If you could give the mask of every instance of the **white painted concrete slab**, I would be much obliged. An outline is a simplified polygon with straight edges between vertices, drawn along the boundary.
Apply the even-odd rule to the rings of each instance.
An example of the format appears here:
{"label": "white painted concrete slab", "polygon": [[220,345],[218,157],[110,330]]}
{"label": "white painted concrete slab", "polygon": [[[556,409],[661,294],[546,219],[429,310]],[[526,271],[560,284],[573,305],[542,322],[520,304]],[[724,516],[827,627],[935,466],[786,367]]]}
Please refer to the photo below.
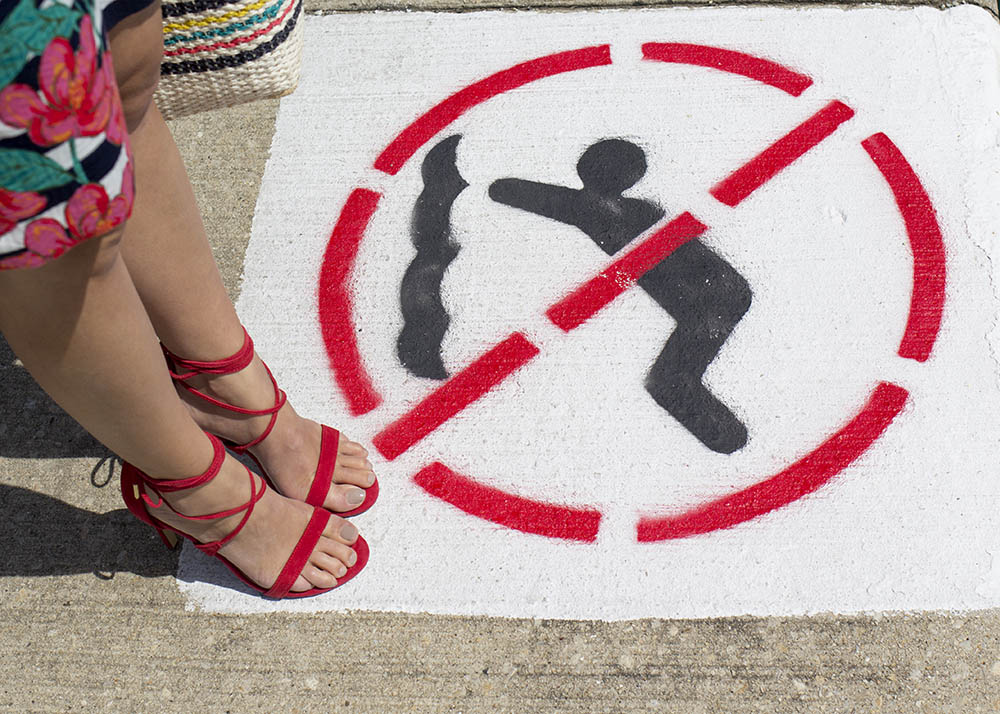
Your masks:
{"label": "white painted concrete slab", "polygon": [[[1000,38],[994,18],[977,7],[948,9],[685,9],[554,13],[386,14],[308,18],[301,87],[283,101],[248,252],[239,313],[297,409],[382,450],[375,460],[383,494],[373,510],[355,520],[373,548],[368,569],[342,589],[312,600],[272,603],[243,592],[223,568],[188,548],[179,575],[191,606],[230,612],[354,609],[592,619],[984,608],[1000,606],[1000,499],[995,268],[1000,164]],[[652,228],[611,258],[578,228],[498,203],[488,192],[494,181],[510,177],[580,189],[576,163],[589,145],[617,137],[642,148],[649,168],[626,196],[661,205],[665,223],[687,211],[707,228],[698,239],[746,279],[753,301],[707,370],[705,384],[747,428],[747,444],[731,454],[714,453],[652,399],[644,386],[647,373],[677,323],[646,291],[618,275],[625,292],[574,330],[560,330],[546,312],[657,230]],[[457,169],[468,185],[450,207],[451,240],[461,246],[440,287],[451,320],[440,351],[444,365],[459,383],[416,377],[397,359],[402,278],[414,256],[411,223],[427,152],[457,134]],[[532,59],[582,49],[561,72],[511,88],[519,69],[459,96],[481,100],[463,113],[443,115],[408,160],[393,162],[379,154],[418,117],[463,88]],[[468,366],[498,344],[523,348],[524,366],[497,374],[497,385],[480,397],[461,386],[483,376]],[[442,403],[471,402],[420,439],[404,439],[409,426],[391,426],[434,392]],[[324,344],[322,324],[333,335],[338,295],[350,301],[350,329],[369,388],[346,373],[351,341]],[[726,193],[726,179],[748,164],[749,196]],[[642,57],[646,43],[655,43],[676,62]],[[784,168],[771,178],[753,158],[774,144],[762,167]],[[345,248],[353,227],[360,240],[355,258]],[[369,222],[350,220],[364,205],[375,210]],[[331,276],[339,267],[347,277],[342,295]],[[439,479],[446,473],[462,475],[461,489]],[[523,71],[553,71],[547,59]]]}

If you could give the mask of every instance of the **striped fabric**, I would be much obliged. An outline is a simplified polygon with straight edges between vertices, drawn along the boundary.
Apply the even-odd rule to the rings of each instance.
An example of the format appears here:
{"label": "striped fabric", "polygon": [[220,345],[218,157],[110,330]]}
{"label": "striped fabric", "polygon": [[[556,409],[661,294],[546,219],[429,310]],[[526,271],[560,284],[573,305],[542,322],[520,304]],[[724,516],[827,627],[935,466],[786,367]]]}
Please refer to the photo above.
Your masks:
{"label": "striped fabric", "polygon": [[302,0],[182,0],[175,2],[164,0],[162,7],[164,22],[164,57],[161,66],[161,80],[156,99],[161,112],[168,118],[290,93],[296,85],[300,66]]}

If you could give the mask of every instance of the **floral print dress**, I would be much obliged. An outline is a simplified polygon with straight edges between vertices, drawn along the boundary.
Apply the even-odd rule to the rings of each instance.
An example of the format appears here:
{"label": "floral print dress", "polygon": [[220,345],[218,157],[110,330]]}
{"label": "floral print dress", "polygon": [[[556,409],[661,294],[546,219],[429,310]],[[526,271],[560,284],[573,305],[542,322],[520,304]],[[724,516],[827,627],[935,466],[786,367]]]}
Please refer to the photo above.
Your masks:
{"label": "floral print dress", "polygon": [[134,190],[131,151],[103,24],[100,0],[0,0],[0,270],[41,266],[86,239],[103,235],[124,222],[131,212]]}

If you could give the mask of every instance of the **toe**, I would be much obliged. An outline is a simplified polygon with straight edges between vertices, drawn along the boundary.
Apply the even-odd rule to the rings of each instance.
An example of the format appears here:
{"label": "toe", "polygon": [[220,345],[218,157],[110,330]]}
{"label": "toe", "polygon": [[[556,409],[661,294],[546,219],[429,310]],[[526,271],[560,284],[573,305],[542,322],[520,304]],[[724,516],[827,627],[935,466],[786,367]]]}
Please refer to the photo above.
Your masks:
{"label": "toe", "polygon": [[372,464],[366,457],[359,455],[348,455],[342,454],[338,456],[336,463],[339,468],[363,471],[372,469]]}
{"label": "toe", "polygon": [[365,490],[356,486],[340,485],[336,485],[331,488],[327,497],[324,502],[323,507],[335,513],[341,513],[354,510],[364,502],[366,495]]}
{"label": "toe", "polygon": [[303,569],[301,576],[311,583],[311,587],[320,588],[333,588],[336,584],[336,576],[324,568],[319,566],[311,560]]}
{"label": "toe", "polygon": [[330,545],[343,550],[338,556],[318,550],[311,556],[311,562],[316,566],[338,578],[342,577],[346,574],[352,560],[355,562],[357,557],[349,547],[330,541]]}
{"label": "toe", "polygon": [[300,592],[314,588],[331,588],[337,586],[337,579],[345,576],[351,566],[357,562],[357,555],[352,548],[328,537],[321,537],[313,551],[308,562],[293,586],[292,590]]}
{"label": "toe", "polygon": [[334,471],[334,482],[340,484],[351,484],[363,488],[371,487],[375,480],[375,475],[373,471],[371,462],[364,458],[341,456],[337,461]]}
{"label": "toe", "polygon": [[359,456],[362,458],[366,457],[368,454],[367,450],[360,444],[349,439],[341,435],[338,445],[338,453],[342,455],[351,456]]}
{"label": "toe", "polygon": [[327,525],[322,534],[332,540],[347,545],[351,545],[358,539],[358,529],[351,523],[343,518],[335,515],[331,516]]}

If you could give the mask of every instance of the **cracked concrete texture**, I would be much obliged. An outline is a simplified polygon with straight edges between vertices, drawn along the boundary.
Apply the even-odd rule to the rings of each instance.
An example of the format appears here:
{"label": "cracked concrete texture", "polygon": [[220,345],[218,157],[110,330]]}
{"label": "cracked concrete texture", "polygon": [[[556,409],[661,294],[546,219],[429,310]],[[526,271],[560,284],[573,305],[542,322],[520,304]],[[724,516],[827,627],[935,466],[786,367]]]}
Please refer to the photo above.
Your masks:
{"label": "cracked concrete texture", "polygon": [[[106,450],[80,429],[36,387],[4,344],[0,344],[0,544],[0,711],[55,712],[276,712],[672,712],[687,714],[773,712],[813,714],[879,712],[968,714],[1000,711],[1000,613],[787,618],[734,618],[694,621],[646,620],[618,623],[502,619],[373,613],[247,616],[212,615],[188,610],[173,580],[177,558],[123,508]],[[188,165],[227,287],[236,296],[255,200],[272,135],[277,103],[272,101],[200,115],[171,123]]]}
{"label": "cracked concrete texture", "polygon": [[[869,4],[894,5],[927,5],[943,8],[950,7],[963,3],[950,0],[887,0],[881,3],[848,2],[838,3],[824,3],[819,0],[788,0],[784,3],[771,0],[688,0],[679,3],[668,0],[437,0],[305,0],[305,11],[314,13],[331,12],[355,12],[389,10],[470,11],[490,9],[507,9],[516,10],[539,9],[567,10],[572,9],[626,7],[660,7],[684,5],[696,6],[715,5],[771,5],[804,6],[821,4],[826,5],[859,6]],[[998,15],[998,5],[997,0],[967,0],[971,4],[977,4]]]}

